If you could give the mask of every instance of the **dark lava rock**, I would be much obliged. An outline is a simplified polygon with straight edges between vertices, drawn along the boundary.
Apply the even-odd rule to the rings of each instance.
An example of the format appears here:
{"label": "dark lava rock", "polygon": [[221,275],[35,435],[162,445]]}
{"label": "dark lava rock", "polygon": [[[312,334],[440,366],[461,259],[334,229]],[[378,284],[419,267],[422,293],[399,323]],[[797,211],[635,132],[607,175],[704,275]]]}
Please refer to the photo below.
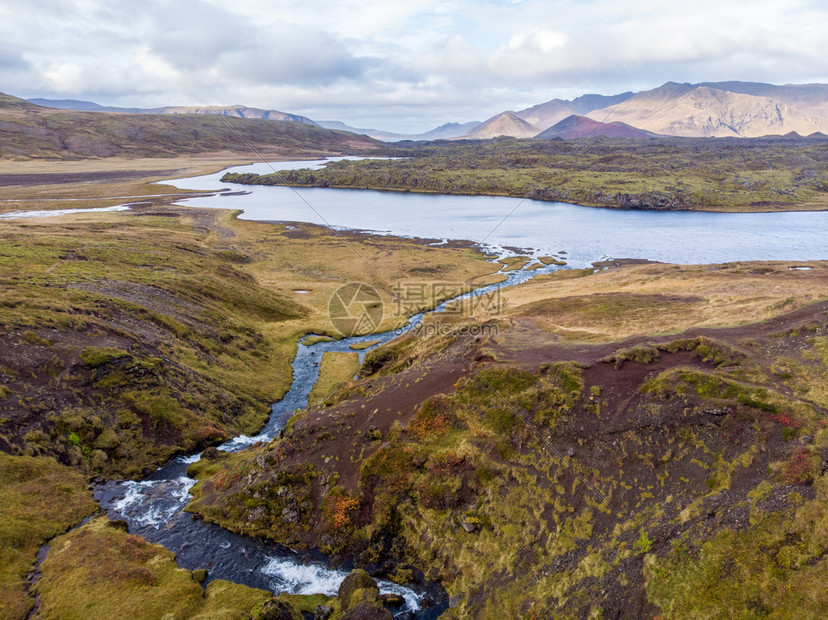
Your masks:
{"label": "dark lava rock", "polygon": [[360,589],[375,589],[378,596],[379,590],[376,582],[367,572],[362,569],[355,569],[343,580],[338,589],[338,597],[344,609],[347,605],[353,593]]}
{"label": "dark lava rock", "polygon": [[258,620],[303,620],[302,614],[287,602],[274,598],[264,603],[259,614],[255,616]]}
{"label": "dark lava rock", "polygon": [[107,525],[112,528],[123,531],[124,532],[128,532],[128,525],[127,521],[123,520],[110,520]]}
{"label": "dark lava rock", "polygon": [[332,612],[332,608],[328,606],[318,605],[314,608],[313,617],[314,620],[327,620],[330,616]]}
{"label": "dark lava rock", "polygon": [[347,611],[342,615],[342,620],[393,620],[393,614],[387,609],[375,607],[369,603],[363,603],[354,608]]}
{"label": "dark lava rock", "polygon": [[214,460],[222,456],[222,453],[214,445],[205,449],[201,454],[201,458],[210,460]]}
{"label": "dark lava rock", "polygon": [[399,608],[405,605],[405,599],[401,596],[397,594],[391,593],[383,594],[379,596],[380,602],[386,607]]}

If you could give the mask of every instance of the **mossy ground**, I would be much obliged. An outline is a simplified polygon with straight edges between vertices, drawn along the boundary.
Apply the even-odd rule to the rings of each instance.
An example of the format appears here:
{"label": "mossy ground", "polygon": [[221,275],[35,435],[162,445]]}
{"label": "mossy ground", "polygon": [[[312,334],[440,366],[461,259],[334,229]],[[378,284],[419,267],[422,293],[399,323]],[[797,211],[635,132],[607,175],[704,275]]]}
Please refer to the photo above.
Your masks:
{"label": "mossy ground", "polygon": [[359,354],[346,352],[325,352],[320,363],[320,375],[309,396],[309,406],[315,406],[324,402],[329,395],[341,385],[353,379],[360,369]]}
{"label": "mossy ground", "polygon": [[72,468],[58,464],[54,459],[14,456],[0,453],[0,496],[3,502],[0,511],[0,608],[3,618],[14,620],[25,618],[34,602],[27,592],[26,575],[31,571],[36,551],[52,537],[63,532],[96,509],[85,477]]}
{"label": "mossy ground", "polygon": [[[104,214],[47,222],[4,222],[0,253],[0,337],[4,342],[0,440],[7,450],[31,454],[50,454],[93,473],[133,475],[179,451],[187,451],[238,433],[255,431],[265,420],[269,403],[279,398],[290,384],[290,363],[298,339],[308,332],[334,332],[326,311],[329,298],[343,281],[371,281],[390,307],[393,283],[411,276],[412,269],[430,264],[435,279],[468,283],[495,270],[464,248],[436,249],[415,241],[335,232],[317,227],[257,224],[235,220],[226,212],[166,208],[127,214]],[[405,318],[388,313],[382,328],[397,326]]]}
{"label": "mossy ground", "polygon": [[[309,225],[287,226],[237,221],[230,212],[147,206],[132,213],[67,216],[52,220],[3,221],[0,243],[0,448],[14,464],[50,462],[47,455],[60,459],[55,472],[25,482],[27,497],[0,506],[0,519],[11,531],[2,586],[10,608],[26,610],[31,603],[21,581],[40,545],[78,520],[94,506],[85,490],[82,510],[70,499],[47,505],[44,495],[59,499],[91,476],[137,476],[178,452],[190,451],[236,434],[256,431],[268,416],[269,403],[280,398],[291,382],[291,363],[297,341],[307,333],[333,331],[327,315],[327,300],[341,281],[372,281],[390,305],[393,282],[413,276],[411,269],[427,264],[437,280],[467,283],[496,269],[463,247],[435,248],[414,240],[339,233]],[[29,535],[21,532],[28,514],[37,525]],[[389,315],[383,328],[403,319]],[[55,488],[55,476],[68,481]],[[35,515],[45,515],[43,528]]]}
{"label": "mossy ground", "polygon": [[[194,618],[222,618],[244,620],[258,604],[271,598],[271,593],[220,580],[211,581],[204,589],[192,572],[176,566],[173,554],[159,545],[151,545],[141,538],[127,533],[105,518],[97,519],[53,541],[48,556],[42,565],[42,576],[35,588],[39,598],[38,617],[46,619],[125,618],[167,618],[179,620]],[[86,561],[86,557],[93,557],[94,561]]]}

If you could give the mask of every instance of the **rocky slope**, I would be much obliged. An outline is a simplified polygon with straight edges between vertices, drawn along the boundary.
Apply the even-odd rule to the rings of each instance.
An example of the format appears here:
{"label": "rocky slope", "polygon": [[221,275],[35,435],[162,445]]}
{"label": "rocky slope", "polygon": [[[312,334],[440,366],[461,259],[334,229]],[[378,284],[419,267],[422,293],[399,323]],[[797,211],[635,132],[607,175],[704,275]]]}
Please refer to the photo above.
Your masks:
{"label": "rocky slope", "polygon": [[[727,82],[693,84],[669,82],[655,89],[634,93],[628,92],[613,96],[587,95],[570,100],[556,99],[513,113],[542,132],[571,115],[583,115],[600,122],[622,122],[639,129],[659,134],[688,137],[754,137],[795,132],[802,135],[828,131],[828,84],[778,85],[733,81]],[[505,127],[500,129],[513,137],[526,137],[526,127]]]}
{"label": "rocky slope", "polygon": [[511,112],[503,112],[477,125],[468,133],[460,137],[462,139],[486,139],[504,136],[508,136],[520,138],[530,138],[535,136],[538,132],[538,128],[532,125]]}
{"label": "rocky slope", "polygon": [[607,119],[626,123],[642,129],[666,135],[698,137],[726,137],[730,136],[755,137],[773,134],[783,135],[792,132],[807,135],[825,128],[828,123],[828,117],[820,117],[805,113],[786,103],[767,97],[731,92],[706,86],[667,83],[664,87],[638,94],[622,103],[599,111],[592,111],[589,116],[596,120]]}
{"label": "rocky slope", "polygon": [[571,115],[583,115],[596,110],[620,103],[633,96],[633,92],[628,92],[617,95],[609,96],[590,94],[581,96],[571,100],[556,99],[516,112],[517,116],[541,130],[545,130]]}

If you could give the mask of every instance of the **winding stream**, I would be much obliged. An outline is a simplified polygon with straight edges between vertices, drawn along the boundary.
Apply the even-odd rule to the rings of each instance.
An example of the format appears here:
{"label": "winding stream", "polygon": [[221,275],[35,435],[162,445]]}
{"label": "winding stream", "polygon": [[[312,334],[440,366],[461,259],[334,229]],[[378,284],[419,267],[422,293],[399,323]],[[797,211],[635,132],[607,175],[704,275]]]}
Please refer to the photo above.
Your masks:
{"label": "winding stream", "polygon": [[[175,553],[178,566],[190,569],[207,568],[209,580],[224,579],[272,591],[304,594],[321,593],[334,595],[347,572],[328,569],[322,561],[306,562],[296,553],[264,541],[248,538],[193,518],[182,510],[190,500],[189,491],[195,482],[185,474],[188,465],[197,461],[200,454],[187,457],[177,457],[141,481],[112,481],[96,486],[94,496],[110,518],[126,520],[131,533],[139,534],[151,542],[161,544]],[[416,328],[423,320],[425,312],[411,317],[405,326],[393,331],[308,344],[300,342],[293,363],[293,383],[283,399],[273,405],[270,419],[260,433],[254,436],[239,436],[218,447],[221,451],[234,452],[259,442],[275,438],[295,410],[307,407],[309,394],[319,375],[319,365],[324,352],[350,352],[351,345],[377,341],[374,345],[358,351],[361,362],[367,352],[400,335]],[[436,618],[445,608],[445,601],[424,601],[424,594],[380,579],[380,593],[399,593],[407,602],[401,613],[412,612],[416,618]],[[442,312],[452,302],[523,282],[537,274],[552,271],[558,267],[549,266],[535,271],[517,271],[508,273],[505,281],[478,289],[445,302],[431,312]]]}

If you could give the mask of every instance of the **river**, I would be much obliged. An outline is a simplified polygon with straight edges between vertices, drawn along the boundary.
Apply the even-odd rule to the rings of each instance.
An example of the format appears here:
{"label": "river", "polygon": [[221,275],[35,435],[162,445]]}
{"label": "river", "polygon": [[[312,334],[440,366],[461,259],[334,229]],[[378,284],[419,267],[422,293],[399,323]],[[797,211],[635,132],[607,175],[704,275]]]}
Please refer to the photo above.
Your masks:
{"label": "river", "polygon": [[[277,592],[289,592],[303,594],[322,593],[334,595],[347,572],[329,569],[322,561],[309,562],[292,551],[264,541],[248,538],[193,518],[183,510],[189,501],[189,491],[195,481],[186,475],[187,466],[199,459],[199,455],[176,458],[141,481],[110,481],[96,486],[94,496],[110,518],[126,520],[131,533],[138,534],[175,552],[178,565],[187,569],[208,568],[208,580],[224,579]],[[323,353],[328,351],[351,352],[353,344],[377,342],[359,352],[361,362],[367,352],[419,325],[425,314],[416,314],[405,326],[394,331],[305,344],[301,341],[293,364],[293,381],[284,398],[273,405],[268,423],[256,436],[238,436],[217,448],[226,451],[235,451],[276,437],[294,411],[307,407],[310,391],[319,376],[319,366]],[[417,618],[435,618],[445,610],[446,600],[443,592],[433,587],[414,590],[379,580],[380,593],[397,593],[405,598],[407,604],[399,611]],[[535,275],[558,268],[550,266],[540,270],[509,272],[505,281],[485,287],[441,304],[432,312],[441,312],[453,301],[526,281]]]}

